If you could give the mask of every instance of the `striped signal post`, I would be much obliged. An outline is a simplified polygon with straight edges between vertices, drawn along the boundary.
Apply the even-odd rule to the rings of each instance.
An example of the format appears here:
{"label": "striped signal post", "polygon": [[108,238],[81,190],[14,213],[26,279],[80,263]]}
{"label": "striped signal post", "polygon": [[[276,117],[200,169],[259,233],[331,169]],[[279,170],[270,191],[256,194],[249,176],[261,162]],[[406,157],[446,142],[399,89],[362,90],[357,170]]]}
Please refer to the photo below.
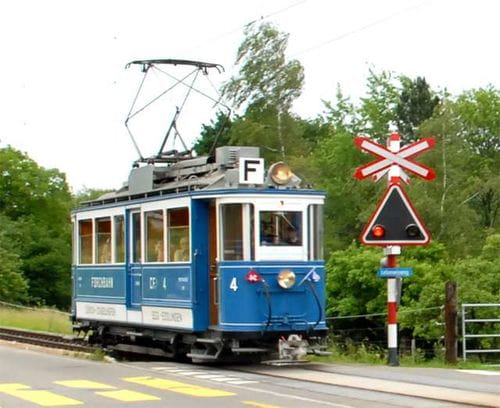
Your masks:
{"label": "striped signal post", "polygon": [[[398,285],[396,278],[387,278],[387,310],[388,314],[387,327],[388,355],[388,362],[390,366],[399,366],[398,345],[398,333],[397,310]],[[392,268],[397,268],[396,252],[400,251],[400,247],[387,247],[383,249],[387,257],[387,267]]]}
{"label": "striped signal post", "polygon": [[[397,297],[398,287],[396,278],[387,278],[387,300],[388,324],[387,329],[388,351],[388,362],[390,366],[399,366],[398,343],[397,301]],[[387,263],[389,268],[397,268],[397,260],[396,256],[400,254],[401,250],[399,246],[385,246],[384,253],[387,257]],[[393,165],[389,168],[388,177],[388,185],[400,185],[401,181],[402,171],[400,165]],[[400,151],[400,145],[401,139],[399,133],[392,133],[387,142],[388,150],[396,154]]]}

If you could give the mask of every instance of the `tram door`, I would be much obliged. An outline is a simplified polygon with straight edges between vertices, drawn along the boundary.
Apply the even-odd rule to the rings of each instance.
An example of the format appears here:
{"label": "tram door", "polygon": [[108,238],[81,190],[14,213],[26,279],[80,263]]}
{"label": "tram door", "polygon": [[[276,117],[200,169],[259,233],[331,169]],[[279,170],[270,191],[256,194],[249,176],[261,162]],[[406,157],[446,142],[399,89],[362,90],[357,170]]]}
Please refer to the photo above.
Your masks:
{"label": "tram door", "polygon": [[128,306],[134,308],[140,307],[142,302],[142,268],[141,245],[141,212],[138,210],[133,210],[129,212],[129,224],[127,229],[129,254],[127,258],[127,292]]}
{"label": "tram door", "polygon": [[217,256],[217,246],[216,242],[217,238],[217,233],[216,210],[215,202],[211,202],[209,210],[209,229],[208,233],[209,247],[209,274],[210,296],[209,302],[210,304],[210,325],[217,325],[219,322],[218,316],[219,312],[218,273]]}

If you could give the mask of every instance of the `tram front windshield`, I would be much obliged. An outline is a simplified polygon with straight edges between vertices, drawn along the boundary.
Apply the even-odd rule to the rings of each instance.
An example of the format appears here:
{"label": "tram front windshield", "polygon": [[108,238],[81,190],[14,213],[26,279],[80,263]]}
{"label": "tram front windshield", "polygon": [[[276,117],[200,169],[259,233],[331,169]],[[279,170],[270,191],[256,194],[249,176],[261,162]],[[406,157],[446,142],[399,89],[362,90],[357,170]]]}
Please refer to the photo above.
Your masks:
{"label": "tram front windshield", "polygon": [[302,246],[302,212],[298,211],[260,211],[260,244],[263,246]]}

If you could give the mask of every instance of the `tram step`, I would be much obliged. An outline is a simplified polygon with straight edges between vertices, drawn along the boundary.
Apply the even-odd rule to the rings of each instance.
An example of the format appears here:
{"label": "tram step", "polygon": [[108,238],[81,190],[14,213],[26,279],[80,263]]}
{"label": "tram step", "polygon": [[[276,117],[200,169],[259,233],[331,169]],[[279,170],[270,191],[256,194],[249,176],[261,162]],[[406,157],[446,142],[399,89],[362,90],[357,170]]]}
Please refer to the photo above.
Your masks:
{"label": "tram step", "polygon": [[172,353],[167,352],[159,348],[145,347],[135,345],[125,344],[117,344],[108,346],[107,345],[107,349],[111,351],[125,352],[132,353],[148,355],[163,357],[172,357]]}
{"label": "tram step", "polygon": [[270,350],[266,348],[248,347],[233,347],[235,348],[231,348],[232,352],[237,353],[266,353],[270,351]]}
{"label": "tram step", "polygon": [[221,342],[221,340],[220,339],[204,338],[198,338],[197,337],[196,342],[200,343],[213,344],[220,344]]}
{"label": "tram step", "polygon": [[192,358],[198,360],[211,360],[209,361],[217,360],[218,358],[218,356],[206,354],[191,353],[187,353],[186,355],[188,358]]}
{"label": "tram step", "polygon": [[309,353],[307,354],[313,354],[319,356],[328,356],[332,355],[332,352],[328,352],[328,351],[314,349],[313,351],[312,349],[312,353],[307,352]]}

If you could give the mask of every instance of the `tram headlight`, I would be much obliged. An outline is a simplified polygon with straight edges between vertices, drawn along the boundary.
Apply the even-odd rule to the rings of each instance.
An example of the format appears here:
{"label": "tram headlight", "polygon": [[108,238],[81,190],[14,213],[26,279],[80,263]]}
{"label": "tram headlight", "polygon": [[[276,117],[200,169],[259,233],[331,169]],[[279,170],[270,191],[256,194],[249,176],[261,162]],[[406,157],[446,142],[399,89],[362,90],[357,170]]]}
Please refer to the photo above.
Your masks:
{"label": "tram headlight", "polygon": [[271,179],[275,184],[282,185],[288,184],[292,178],[293,174],[289,166],[283,162],[277,162],[271,166],[269,170],[269,174]]}
{"label": "tram headlight", "polygon": [[294,286],[296,280],[296,276],[294,272],[286,269],[279,272],[277,279],[279,286],[285,289],[288,289]]}

